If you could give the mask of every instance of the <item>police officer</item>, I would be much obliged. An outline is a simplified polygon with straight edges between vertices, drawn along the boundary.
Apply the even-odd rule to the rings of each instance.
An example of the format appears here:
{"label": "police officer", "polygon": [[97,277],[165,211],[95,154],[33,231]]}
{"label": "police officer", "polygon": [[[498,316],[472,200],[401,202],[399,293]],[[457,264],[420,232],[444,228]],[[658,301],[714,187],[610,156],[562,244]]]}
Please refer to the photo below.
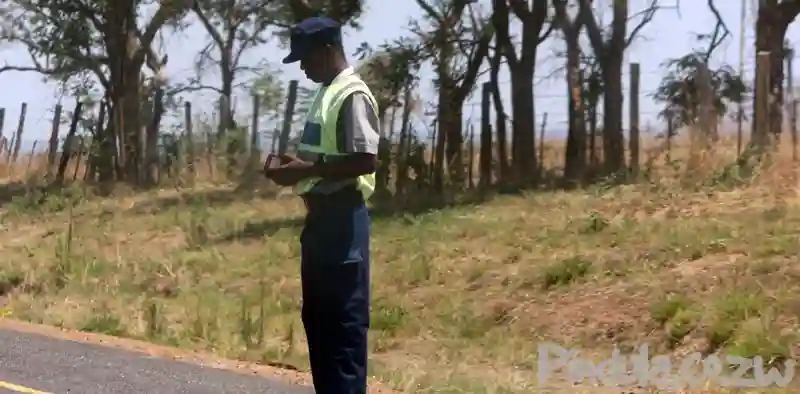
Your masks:
{"label": "police officer", "polygon": [[342,44],[340,24],[326,17],[312,17],[297,24],[291,30],[290,54],[282,61],[286,64],[298,62],[308,78],[321,85],[309,110],[296,157],[280,156],[281,167],[265,169],[265,175],[280,185],[293,185],[295,192],[303,198],[308,209],[301,237],[301,274],[303,298],[302,317],[309,347],[309,356],[315,390],[319,394],[366,394],[370,288],[370,218],[365,203],[374,191],[376,159],[379,139],[376,101],[368,87],[347,63]]}

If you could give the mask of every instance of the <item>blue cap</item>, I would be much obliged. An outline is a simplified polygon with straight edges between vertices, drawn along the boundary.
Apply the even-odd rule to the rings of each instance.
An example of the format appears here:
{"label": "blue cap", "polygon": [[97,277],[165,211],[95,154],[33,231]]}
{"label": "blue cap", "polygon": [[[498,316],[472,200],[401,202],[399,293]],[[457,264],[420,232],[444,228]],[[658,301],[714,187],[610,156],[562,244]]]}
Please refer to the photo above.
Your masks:
{"label": "blue cap", "polygon": [[304,20],[293,26],[290,33],[290,54],[283,59],[283,63],[287,64],[299,61],[305,57],[310,51],[316,47],[324,45],[332,45],[341,42],[341,25],[333,19],[322,16],[316,16]]}

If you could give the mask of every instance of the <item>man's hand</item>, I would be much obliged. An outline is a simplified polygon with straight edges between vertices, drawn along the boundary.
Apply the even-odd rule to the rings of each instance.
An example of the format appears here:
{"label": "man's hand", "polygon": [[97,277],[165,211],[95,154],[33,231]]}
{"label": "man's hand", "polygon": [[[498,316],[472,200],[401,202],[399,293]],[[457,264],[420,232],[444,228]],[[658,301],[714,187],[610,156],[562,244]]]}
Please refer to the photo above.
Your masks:
{"label": "man's hand", "polygon": [[282,164],[278,167],[265,169],[265,176],[282,186],[291,186],[306,178],[311,176],[310,170],[313,165],[313,163],[301,160],[297,158],[287,155],[280,155],[279,158]]}

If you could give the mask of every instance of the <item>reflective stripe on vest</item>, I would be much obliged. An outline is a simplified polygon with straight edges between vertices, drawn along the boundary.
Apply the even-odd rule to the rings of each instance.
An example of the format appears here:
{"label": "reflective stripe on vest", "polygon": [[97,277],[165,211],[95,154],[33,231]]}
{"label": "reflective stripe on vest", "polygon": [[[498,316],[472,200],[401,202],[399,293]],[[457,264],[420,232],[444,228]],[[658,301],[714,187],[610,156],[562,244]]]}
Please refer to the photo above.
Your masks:
{"label": "reflective stripe on vest", "polygon": [[[339,151],[337,144],[337,124],[340,110],[345,100],[352,94],[357,92],[364,93],[368,98],[373,110],[377,114],[377,103],[368,86],[351,70],[346,70],[331,83],[324,91],[318,92],[311,107],[308,112],[305,126],[297,150],[320,154],[323,160],[328,156],[339,156],[347,154]],[[375,172],[357,177],[357,186],[364,196],[365,201],[369,199],[375,190],[376,183]],[[294,192],[299,195],[305,194],[313,188],[322,178],[309,178],[298,183],[294,188]]]}

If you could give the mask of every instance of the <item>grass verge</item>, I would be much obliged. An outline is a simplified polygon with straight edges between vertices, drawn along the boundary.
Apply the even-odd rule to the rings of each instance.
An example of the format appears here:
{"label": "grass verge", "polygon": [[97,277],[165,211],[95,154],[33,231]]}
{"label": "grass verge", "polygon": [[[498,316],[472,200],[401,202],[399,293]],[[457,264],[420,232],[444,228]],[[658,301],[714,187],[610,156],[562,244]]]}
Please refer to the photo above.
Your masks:
{"label": "grass verge", "polygon": [[[616,189],[500,197],[482,205],[456,208],[420,215],[375,219],[373,234],[373,302],[371,340],[373,379],[396,390],[413,393],[467,393],[602,392],[561,382],[545,390],[537,386],[537,344],[546,340],[580,348],[593,357],[607,354],[615,344],[629,350],[645,342],[660,353],[725,352],[749,357],[760,355],[772,366],[795,355],[800,299],[800,266],[796,262],[800,246],[800,209],[796,198],[759,185],[732,191],[710,189],[691,192],[639,186]],[[82,201],[82,197],[44,197],[35,203],[22,199],[4,206],[0,232],[0,294],[15,317],[36,323],[139,339],[170,346],[212,353],[221,357],[307,369],[303,331],[299,317],[300,295],[298,249],[300,203],[293,199],[241,201],[222,189],[174,195],[164,192],[125,198]]]}

